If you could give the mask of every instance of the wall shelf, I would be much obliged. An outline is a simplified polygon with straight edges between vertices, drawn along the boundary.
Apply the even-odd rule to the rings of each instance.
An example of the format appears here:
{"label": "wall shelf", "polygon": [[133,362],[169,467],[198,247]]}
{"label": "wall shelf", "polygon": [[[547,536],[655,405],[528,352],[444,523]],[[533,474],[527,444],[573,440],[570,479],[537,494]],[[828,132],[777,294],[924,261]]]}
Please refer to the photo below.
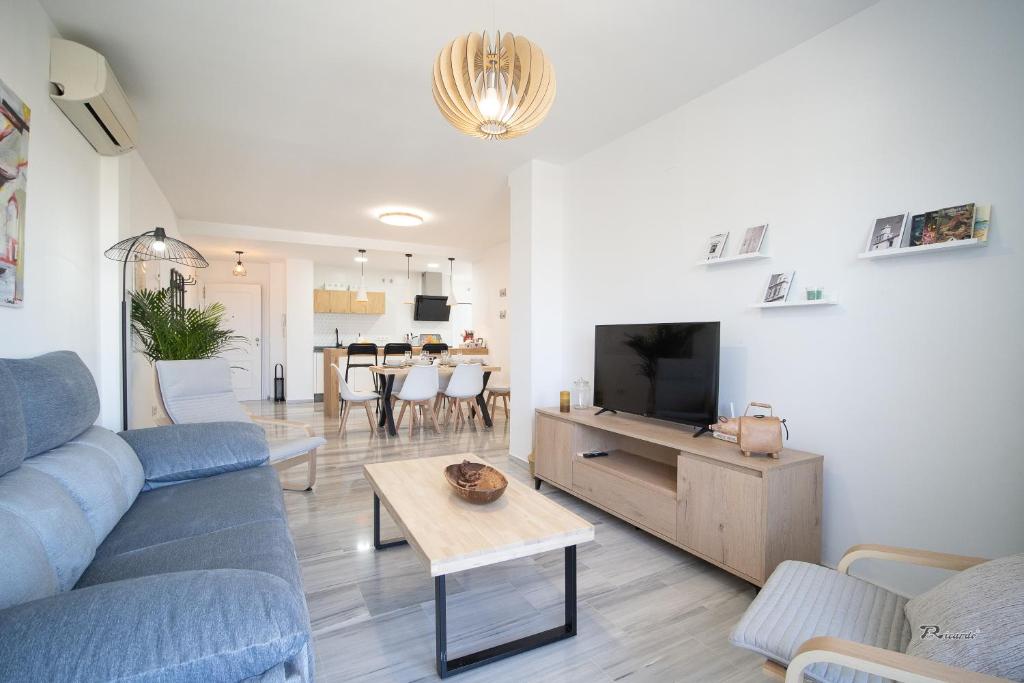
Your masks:
{"label": "wall shelf", "polygon": [[811,301],[805,300],[798,300],[778,302],[762,303],[752,304],[750,308],[759,308],[763,309],[793,307],[816,306],[838,305],[838,300],[836,296],[830,296],[829,298]]}
{"label": "wall shelf", "polygon": [[911,247],[902,247],[873,251],[863,252],[857,255],[861,259],[874,259],[913,255],[953,249],[961,249],[982,247],[987,246],[987,241],[972,238],[970,239],[950,241]]}
{"label": "wall shelf", "polygon": [[759,252],[741,254],[721,257],[717,259],[699,261],[697,265],[702,266],[719,265],[725,263],[730,263],[742,261],[761,260],[771,258],[771,255]]}

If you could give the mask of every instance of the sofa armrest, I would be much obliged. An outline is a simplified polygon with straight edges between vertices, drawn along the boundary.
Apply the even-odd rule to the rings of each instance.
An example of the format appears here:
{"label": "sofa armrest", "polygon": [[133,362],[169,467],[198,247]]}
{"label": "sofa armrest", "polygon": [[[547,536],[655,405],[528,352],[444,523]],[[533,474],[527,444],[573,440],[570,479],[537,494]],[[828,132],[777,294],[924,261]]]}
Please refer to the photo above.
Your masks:
{"label": "sofa armrest", "polygon": [[0,611],[0,681],[45,681],[131,680],[141,682],[173,680],[241,680],[257,676],[284,662],[307,681],[313,672],[308,670],[309,622],[302,596],[283,579],[264,572],[230,569],[179,572],[122,580],[75,590]]}
{"label": "sofa armrest", "polygon": [[164,426],[121,432],[120,436],[132,447],[143,466],[147,489],[262,465],[269,460],[269,446],[264,430],[256,424],[241,422],[212,422]]}
{"label": "sofa armrest", "polygon": [[834,637],[822,636],[809,639],[802,644],[786,670],[785,683],[803,683],[805,668],[820,662],[835,664],[885,678],[908,683],[944,683],[948,682],[967,683],[1006,683],[1004,679],[974,672],[930,660]]}
{"label": "sofa armrest", "polygon": [[856,561],[862,559],[878,559],[912,564],[956,571],[961,571],[988,561],[986,558],[963,556],[918,549],[872,544],[863,544],[850,547],[841,559],[836,568],[839,573],[848,574],[850,566]]}

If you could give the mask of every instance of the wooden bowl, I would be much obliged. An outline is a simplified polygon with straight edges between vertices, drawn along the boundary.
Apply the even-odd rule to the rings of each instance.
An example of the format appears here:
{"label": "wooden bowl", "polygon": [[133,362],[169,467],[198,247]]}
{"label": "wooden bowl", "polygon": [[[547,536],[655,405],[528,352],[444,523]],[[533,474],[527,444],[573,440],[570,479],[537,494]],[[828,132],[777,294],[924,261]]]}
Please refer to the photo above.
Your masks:
{"label": "wooden bowl", "polygon": [[445,468],[445,478],[460,497],[474,504],[484,504],[492,502],[500,498],[508,486],[508,482],[504,475],[497,470],[487,465],[464,460],[463,463],[450,465]]}

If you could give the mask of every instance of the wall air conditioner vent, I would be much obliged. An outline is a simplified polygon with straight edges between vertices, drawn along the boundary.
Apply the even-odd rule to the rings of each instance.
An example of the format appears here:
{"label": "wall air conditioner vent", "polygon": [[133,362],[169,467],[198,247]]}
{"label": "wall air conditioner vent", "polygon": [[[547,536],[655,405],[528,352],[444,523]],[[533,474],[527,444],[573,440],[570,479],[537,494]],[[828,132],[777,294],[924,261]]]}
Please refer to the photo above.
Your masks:
{"label": "wall air conditioner vent", "polygon": [[122,154],[136,147],[137,121],[126,96],[103,56],[88,47],[62,39],[52,39],[51,46],[50,80],[54,87],[51,98],[95,149],[102,155],[111,156]]}

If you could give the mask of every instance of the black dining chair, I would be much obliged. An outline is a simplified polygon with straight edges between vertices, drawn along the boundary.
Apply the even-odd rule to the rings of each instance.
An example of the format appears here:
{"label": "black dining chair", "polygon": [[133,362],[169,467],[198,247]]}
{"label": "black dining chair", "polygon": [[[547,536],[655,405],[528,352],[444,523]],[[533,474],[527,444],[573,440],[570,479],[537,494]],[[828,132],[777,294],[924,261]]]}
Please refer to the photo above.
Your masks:
{"label": "black dining chair", "polygon": [[432,355],[440,354],[449,350],[448,344],[444,343],[425,343],[422,347],[422,351]]}
{"label": "black dining chair", "polygon": [[386,366],[389,356],[402,356],[403,358],[406,352],[412,353],[412,345],[409,343],[386,343],[383,350],[383,359],[382,361]]}
{"label": "black dining chair", "polygon": [[[378,346],[374,343],[351,343],[346,348],[347,356],[345,370],[345,382],[349,383],[349,372],[351,368],[368,368],[378,364]],[[374,387],[377,388],[377,376],[373,374]],[[356,362],[352,362],[355,357]],[[372,362],[369,361],[372,356]]]}

